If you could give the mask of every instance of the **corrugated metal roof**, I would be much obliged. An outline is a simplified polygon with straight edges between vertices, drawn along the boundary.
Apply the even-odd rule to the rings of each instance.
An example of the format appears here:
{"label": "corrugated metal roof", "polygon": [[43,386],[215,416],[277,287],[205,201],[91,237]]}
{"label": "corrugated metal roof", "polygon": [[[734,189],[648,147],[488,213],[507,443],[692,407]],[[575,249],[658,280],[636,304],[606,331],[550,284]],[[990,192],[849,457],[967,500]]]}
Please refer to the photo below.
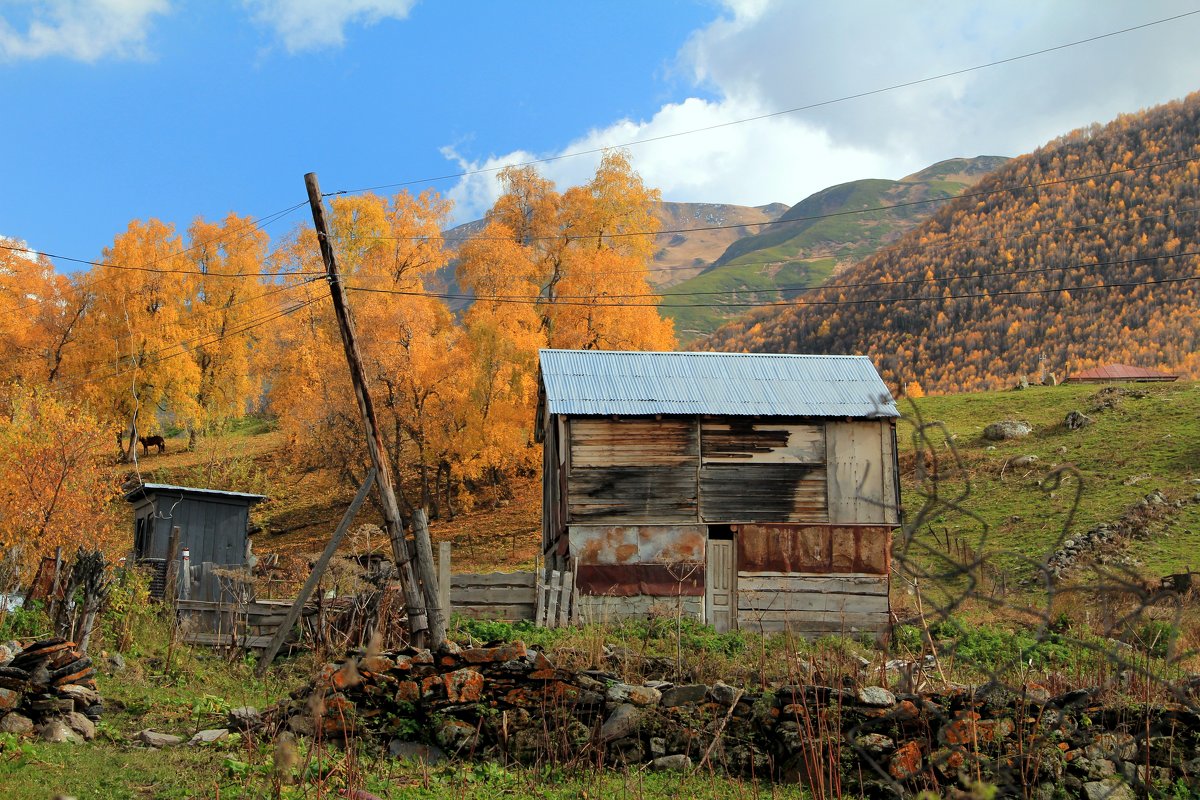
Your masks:
{"label": "corrugated metal roof", "polygon": [[1113,364],[1096,367],[1071,376],[1069,380],[1079,381],[1100,380],[1123,381],[1173,381],[1178,379],[1180,375],[1167,373],[1151,369],[1121,364]]}
{"label": "corrugated metal roof", "polygon": [[633,352],[550,350],[540,350],[541,372],[549,413],[575,415],[719,414],[724,415],[879,418],[900,416],[890,393],[870,360],[864,356],[839,356],[687,352]]}
{"label": "corrugated metal roof", "polygon": [[124,494],[126,500],[132,500],[136,496],[150,492],[158,492],[175,491],[192,494],[198,494],[218,496],[224,496],[257,502],[265,500],[266,496],[257,494],[183,486],[159,483],[144,483]]}

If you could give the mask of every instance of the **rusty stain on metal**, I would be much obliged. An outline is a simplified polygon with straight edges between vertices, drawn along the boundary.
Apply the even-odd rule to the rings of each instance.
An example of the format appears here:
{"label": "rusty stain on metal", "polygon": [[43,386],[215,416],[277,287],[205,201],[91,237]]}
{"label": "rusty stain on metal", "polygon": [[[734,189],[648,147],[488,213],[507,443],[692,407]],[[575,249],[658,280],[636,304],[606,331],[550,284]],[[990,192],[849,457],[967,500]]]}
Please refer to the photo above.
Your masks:
{"label": "rusty stain on metal", "polygon": [[860,573],[886,575],[889,569],[891,533],[889,528],[876,526],[805,526],[780,524],[776,525],[741,525],[738,534],[739,569],[748,572],[799,572],[821,574]]}

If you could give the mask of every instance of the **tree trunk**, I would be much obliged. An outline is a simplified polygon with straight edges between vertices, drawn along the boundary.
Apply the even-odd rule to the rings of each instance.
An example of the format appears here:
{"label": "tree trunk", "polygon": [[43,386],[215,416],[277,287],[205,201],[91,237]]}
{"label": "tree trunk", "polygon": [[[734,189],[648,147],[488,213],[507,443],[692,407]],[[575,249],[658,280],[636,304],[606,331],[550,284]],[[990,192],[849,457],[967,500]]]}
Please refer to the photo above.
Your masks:
{"label": "tree trunk", "polygon": [[135,410],[131,417],[129,431],[129,445],[128,449],[124,454],[124,460],[128,463],[136,463],[137,459],[137,448],[139,444],[138,440],[137,411]]}

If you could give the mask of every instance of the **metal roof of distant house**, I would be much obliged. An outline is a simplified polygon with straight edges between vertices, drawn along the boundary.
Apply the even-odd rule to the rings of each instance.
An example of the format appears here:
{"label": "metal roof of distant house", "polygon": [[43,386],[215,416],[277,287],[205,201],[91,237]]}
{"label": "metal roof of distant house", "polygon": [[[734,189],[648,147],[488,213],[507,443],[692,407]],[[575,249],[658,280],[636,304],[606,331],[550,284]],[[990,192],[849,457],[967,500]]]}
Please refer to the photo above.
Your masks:
{"label": "metal roof of distant house", "polygon": [[1096,367],[1076,374],[1069,377],[1069,381],[1086,382],[1125,381],[1161,381],[1165,382],[1176,381],[1181,376],[1150,369],[1122,364],[1113,364]]}
{"label": "metal roof of distant house", "polygon": [[125,499],[132,502],[134,500],[151,493],[157,493],[178,492],[187,494],[211,496],[215,498],[225,498],[247,502],[251,504],[265,500],[266,496],[257,494],[192,487],[158,483],[144,483],[125,493]]}
{"label": "metal roof of distant house", "polygon": [[900,416],[890,393],[871,361],[866,356],[843,356],[688,352],[642,352],[547,350],[540,350],[541,375],[548,409],[551,414],[584,415],[655,415],[659,414],[882,418]]}

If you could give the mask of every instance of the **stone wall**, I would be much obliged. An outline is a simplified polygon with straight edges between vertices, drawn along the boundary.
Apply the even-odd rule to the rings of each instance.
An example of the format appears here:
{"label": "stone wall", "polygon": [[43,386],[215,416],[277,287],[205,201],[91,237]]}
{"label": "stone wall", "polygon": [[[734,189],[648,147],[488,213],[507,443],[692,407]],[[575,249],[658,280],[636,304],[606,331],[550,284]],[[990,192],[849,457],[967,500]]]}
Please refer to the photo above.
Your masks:
{"label": "stone wall", "polygon": [[656,769],[712,768],[759,779],[805,782],[846,796],[905,797],[926,789],[949,796],[981,781],[999,786],[1000,796],[1126,798],[1167,791],[1200,790],[1200,716],[1192,706],[1176,705],[1142,709],[1109,707],[1095,702],[1095,692],[1080,690],[1053,697],[1036,687],[1018,696],[1002,689],[962,688],[939,694],[899,695],[880,687],[777,686],[765,691],[747,691],[723,684],[622,683],[617,676],[597,671],[568,672],[518,642],[488,648],[402,651],[352,657],[326,666],[318,678],[268,714],[274,725],[300,735],[372,740],[396,753],[420,753],[427,757],[488,758],[525,763],[647,764]]}

